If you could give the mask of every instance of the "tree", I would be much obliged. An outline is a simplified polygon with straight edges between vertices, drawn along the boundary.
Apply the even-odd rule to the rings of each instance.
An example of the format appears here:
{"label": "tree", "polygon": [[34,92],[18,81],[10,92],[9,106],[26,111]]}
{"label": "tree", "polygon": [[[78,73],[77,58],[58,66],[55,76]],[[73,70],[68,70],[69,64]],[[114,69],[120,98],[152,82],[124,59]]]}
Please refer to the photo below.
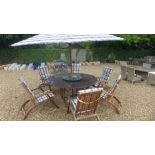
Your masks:
{"label": "tree", "polygon": [[19,41],[23,39],[25,39],[29,37],[33,36],[33,34],[0,34],[0,48],[6,48],[10,46],[10,44],[14,43],[15,42]]}

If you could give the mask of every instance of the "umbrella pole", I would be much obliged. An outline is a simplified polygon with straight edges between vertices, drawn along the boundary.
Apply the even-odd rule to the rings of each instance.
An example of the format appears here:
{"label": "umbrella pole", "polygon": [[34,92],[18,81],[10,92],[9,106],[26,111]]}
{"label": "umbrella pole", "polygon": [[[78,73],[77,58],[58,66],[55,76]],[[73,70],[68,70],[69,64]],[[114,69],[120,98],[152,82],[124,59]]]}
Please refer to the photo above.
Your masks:
{"label": "umbrella pole", "polygon": [[70,45],[69,50],[70,60],[71,72],[72,74],[72,47]]}

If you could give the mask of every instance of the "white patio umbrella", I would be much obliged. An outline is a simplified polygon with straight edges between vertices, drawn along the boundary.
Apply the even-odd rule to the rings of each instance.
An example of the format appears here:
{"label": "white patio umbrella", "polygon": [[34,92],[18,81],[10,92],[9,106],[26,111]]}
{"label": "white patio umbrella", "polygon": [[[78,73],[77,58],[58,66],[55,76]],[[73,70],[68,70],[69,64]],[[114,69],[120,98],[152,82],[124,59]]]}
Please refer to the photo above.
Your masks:
{"label": "white patio umbrella", "polygon": [[[44,44],[60,44],[64,43],[69,45],[70,51],[70,63],[72,66],[72,44],[84,42],[90,42],[107,41],[120,41],[124,40],[123,38],[112,35],[106,34],[94,34],[84,35],[60,34],[39,34],[41,35],[36,35],[27,39],[20,41],[11,45],[12,47],[21,46],[31,45]],[[71,71],[72,73],[72,70]]]}

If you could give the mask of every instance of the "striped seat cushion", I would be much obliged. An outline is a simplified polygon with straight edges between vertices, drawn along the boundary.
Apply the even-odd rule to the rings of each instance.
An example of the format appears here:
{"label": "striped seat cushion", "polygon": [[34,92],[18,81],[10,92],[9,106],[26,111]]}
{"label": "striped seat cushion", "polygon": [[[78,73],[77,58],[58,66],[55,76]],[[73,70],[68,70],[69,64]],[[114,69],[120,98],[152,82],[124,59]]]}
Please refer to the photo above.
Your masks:
{"label": "striped seat cushion", "polygon": [[108,82],[101,80],[103,81],[99,81],[93,86],[98,87],[102,84],[102,85],[107,83]]}
{"label": "striped seat cushion", "polygon": [[40,103],[45,101],[49,99],[49,96],[52,97],[56,96],[52,93],[48,93],[48,95],[44,95],[40,97],[37,98],[37,102]]}
{"label": "striped seat cushion", "polygon": [[104,89],[102,88],[89,88],[91,89],[79,90],[78,93],[79,95],[87,93],[97,92],[98,91],[102,91]]}
{"label": "striped seat cushion", "polygon": [[103,71],[103,73],[101,79],[102,80],[106,82],[108,81],[111,73],[112,73],[112,69],[108,67],[105,67]]}
{"label": "striped seat cushion", "polygon": [[106,99],[109,93],[106,91],[102,91],[101,96],[102,99]]}
{"label": "striped seat cushion", "polygon": [[75,64],[77,63],[72,63],[72,72],[75,73],[81,73],[81,64],[79,63]]}
{"label": "striped seat cushion", "polygon": [[51,97],[54,97],[55,95],[51,92],[47,94]]}
{"label": "striped seat cushion", "polygon": [[74,110],[76,110],[77,102],[78,101],[76,97],[72,99],[71,102],[71,106],[72,106]]}
{"label": "striped seat cushion", "polygon": [[49,72],[49,70],[47,66],[42,66],[44,67],[39,67],[39,71],[40,77],[43,83],[47,83],[45,84],[49,83],[48,78],[53,75]]}
{"label": "striped seat cushion", "polygon": [[98,82],[93,86],[98,87],[100,86],[100,82]]}

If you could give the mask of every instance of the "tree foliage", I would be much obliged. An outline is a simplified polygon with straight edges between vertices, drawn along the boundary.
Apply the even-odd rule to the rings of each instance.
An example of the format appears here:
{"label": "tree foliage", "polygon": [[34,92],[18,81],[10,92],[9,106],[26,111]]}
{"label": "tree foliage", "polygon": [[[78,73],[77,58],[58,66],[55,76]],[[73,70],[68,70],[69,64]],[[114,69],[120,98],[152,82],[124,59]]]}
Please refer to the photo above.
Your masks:
{"label": "tree foliage", "polygon": [[121,35],[117,35],[124,38],[125,39],[124,44],[126,44],[126,46],[129,46],[133,48],[142,48],[140,49],[144,48],[151,49],[155,50],[155,35],[153,34],[131,34],[133,35],[129,34],[119,34]]}
{"label": "tree foliage", "polygon": [[0,34],[0,48],[5,48],[9,47],[9,45],[16,42],[29,37],[33,36],[33,34]]}

